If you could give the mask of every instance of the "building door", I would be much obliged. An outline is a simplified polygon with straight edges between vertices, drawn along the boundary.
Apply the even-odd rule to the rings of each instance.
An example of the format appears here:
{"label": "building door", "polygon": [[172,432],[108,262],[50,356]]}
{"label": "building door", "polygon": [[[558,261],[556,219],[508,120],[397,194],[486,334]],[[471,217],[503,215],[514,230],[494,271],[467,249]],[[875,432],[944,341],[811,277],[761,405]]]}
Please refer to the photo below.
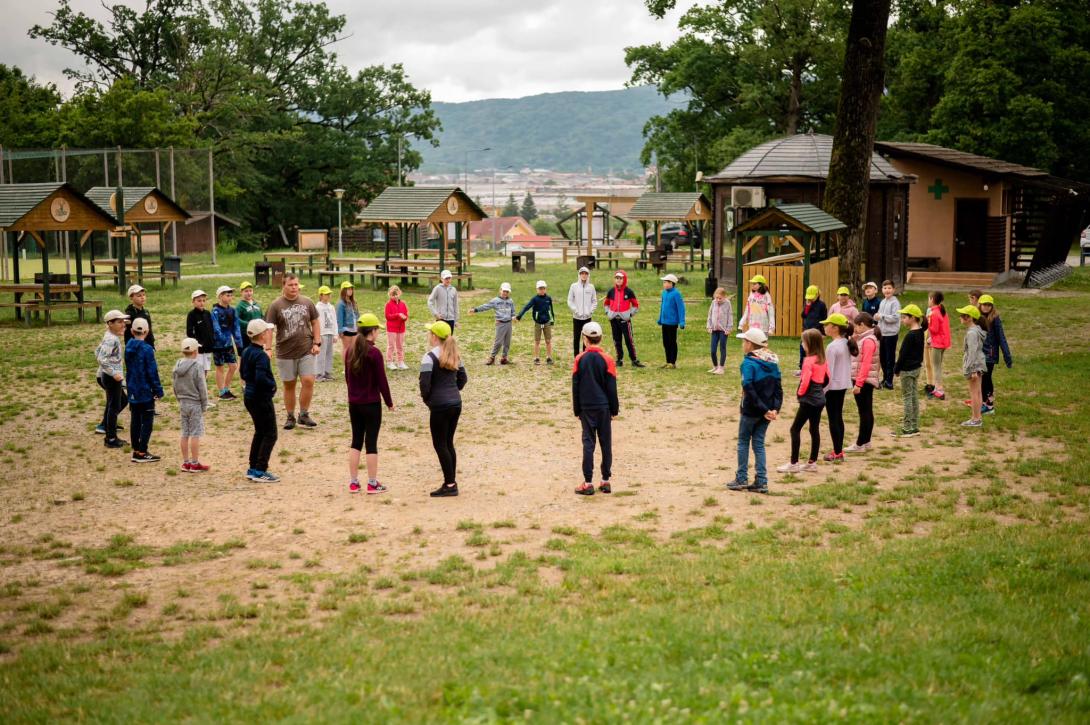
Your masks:
{"label": "building door", "polygon": [[955,210],[955,271],[965,271],[978,272],[986,270],[986,240],[988,199],[957,199]]}

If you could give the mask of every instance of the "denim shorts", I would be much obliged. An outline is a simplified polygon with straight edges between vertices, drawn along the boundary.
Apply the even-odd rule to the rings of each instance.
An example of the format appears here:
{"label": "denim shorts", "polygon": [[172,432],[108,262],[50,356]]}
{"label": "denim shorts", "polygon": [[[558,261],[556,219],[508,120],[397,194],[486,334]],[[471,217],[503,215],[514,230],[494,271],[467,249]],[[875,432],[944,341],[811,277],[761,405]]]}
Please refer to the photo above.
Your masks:
{"label": "denim shorts", "polygon": [[229,348],[225,349],[217,349],[213,350],[213,361],[215,366],[230,365],[236,364],[237,360],[235,352],[233,348]]}

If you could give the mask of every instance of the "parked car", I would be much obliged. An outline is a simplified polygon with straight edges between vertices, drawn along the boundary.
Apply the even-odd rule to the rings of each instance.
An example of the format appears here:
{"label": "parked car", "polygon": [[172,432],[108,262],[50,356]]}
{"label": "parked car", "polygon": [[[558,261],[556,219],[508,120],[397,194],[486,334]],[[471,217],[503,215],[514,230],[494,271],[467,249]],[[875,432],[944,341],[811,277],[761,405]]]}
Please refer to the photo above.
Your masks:
{"label": "parked car", "polygon": [[1090,227],[1088,227],[1081,232],[1080,240],[1080,244],[1083,250],[1090,250]]}
{"label": "parked car", "polygon": [[[679,247],[692,245],[696,248],[701,248],[703,242],[699,227],[693,227],[681,222],[668,222],[661,225],[661,238],[663,248],[669,251]],[[646,238],[649,244],[653,244],[657,241],[654,229],[650,228]]]}

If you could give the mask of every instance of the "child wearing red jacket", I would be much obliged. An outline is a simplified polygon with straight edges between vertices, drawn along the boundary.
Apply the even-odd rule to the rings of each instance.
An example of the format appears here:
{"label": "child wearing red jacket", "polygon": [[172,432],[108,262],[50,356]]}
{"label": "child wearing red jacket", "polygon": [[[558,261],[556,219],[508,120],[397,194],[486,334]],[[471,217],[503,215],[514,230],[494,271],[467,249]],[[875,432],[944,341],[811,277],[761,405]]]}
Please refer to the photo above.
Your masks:
{"label": "child wearing red jacket", "polygon": [[854,319],[855,340],[859,353],[852,358],[851,373],[853,384],[853,395],[859,415],[860,427],[856,443],[844,449],[846,453],[861,453],[871,449],[871,439],[874,425],[873,400],[874,391],[880,387],[880,377],[878,367],[879,345],[875,319],[868,313],[860,311]]}
{"label": "child wearing red jacket", "polygon": [[[826,361],[823,336],[820,331],[811,329],[803,332],[801,343],[806,354],[802,366],[799,386],[796,393],[799,405],[795,418],[790,429],[791,439],[791,460],[777,469],[780,473],[816,472],[818,455],[820,450],[820,423],[821,415],[826,403],[824,387],[829,381],[828,367]],[[808,423],[809,427],[811,446],[808,462],[800,467],[801,429]]]}
{"label": "child wearing red jacket", "polygon": [[945,352],[951,347],[951,335],[948,314],[943,304],[945,295],[940,291],[933,291],[930,296],[930,306],[927,314],[929,339],[928,348],[928,357],[930,378],[929,385],[925,386],[925,393],[930,397],[940,400],[945,400],[942,366]]}
{"label": "child wearing red jacket", "polygon": [[627,347],[633,366],[639,368],[645,367],[643,363],[638,360],[635,348],[631,322],[632,316],[639,311],[639,304],[635,292],[627,286],[627,274],[622,270],[618,270],[615,275],[615,285],[607,292],[605,306],[607,317],[610,321],[613,339],[617,355],[616,366],[623,366],[624,358],[624,345]]}
{"label": "child wearing red jacket", "polygon": [[392,285],[389,291],[389,299],[385,307],[387,350],[386,354],[387,364],[390,369],[408,369],[404,359],[404,341],[408,316],[407,306],[401,299],[401,289],[396,285]]}
{"label": "child wearing red jacket", "polygon": [[596,492],[593,483],[595,440],[600,443],[602,452],[601,469],[601,481],[597,491],[607,494],[611,492],[612,438],[612,419],[619,414],[616,367],[613,360],[600,346],[603,331],[598,323],[592,321],[583,326],[582,334],[585,340],[585,350],[574,360],[572,376],[572,397],[574,414],[581,419],[583,452],[582,467],[584,482],[574,492],[580,495],[592,495]]}

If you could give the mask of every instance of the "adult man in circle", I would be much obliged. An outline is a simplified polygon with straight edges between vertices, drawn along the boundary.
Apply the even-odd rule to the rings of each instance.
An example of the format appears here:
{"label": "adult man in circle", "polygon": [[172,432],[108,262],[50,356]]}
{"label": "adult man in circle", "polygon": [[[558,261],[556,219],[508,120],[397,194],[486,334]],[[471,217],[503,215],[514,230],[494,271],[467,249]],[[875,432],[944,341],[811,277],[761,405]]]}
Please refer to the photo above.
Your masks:
{"label": "adult man in circle", "polygon": [[276,328],[275,348],[277,368],[284,387],[284,400],[287,414],[284,430],[291,430],[296,426],[295,407],[296,380],[302,382],[299,397],[300,411],[298,424],[310,428],[317,425],[309,415],[309,406],[312,399],[315,377],[315,358],[322,344],[318,311],[314,303],[308,298],[300,294],[300,285],[297,275],[285,273],[282,294],[269,306],[264,319]]}

